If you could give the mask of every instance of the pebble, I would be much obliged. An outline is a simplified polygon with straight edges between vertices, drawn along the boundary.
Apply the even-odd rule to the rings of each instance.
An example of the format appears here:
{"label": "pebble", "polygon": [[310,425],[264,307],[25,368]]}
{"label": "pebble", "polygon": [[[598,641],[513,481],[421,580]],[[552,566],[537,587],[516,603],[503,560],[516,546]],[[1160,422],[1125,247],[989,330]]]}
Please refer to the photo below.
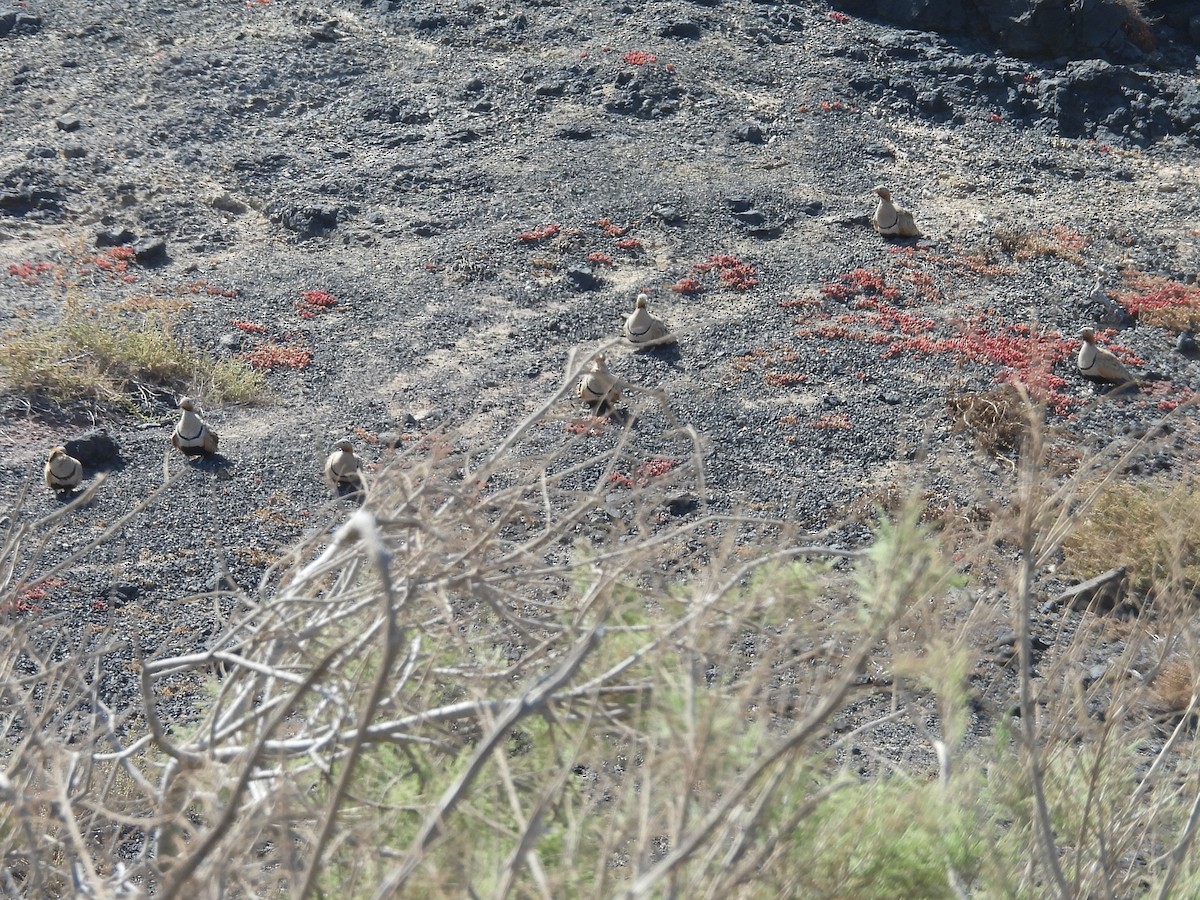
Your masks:
{"label": "pebble", "polygon": [[735,128],[733,134],[736,140],[747,143],[760,144],[764,142],[764,135],[760,126],[754,123],[745,123]]}
{"label": "pebble", "polygon": [[162,238],[147,238],[136,240],[133,245],[134,254],[137,262],[142,265],[159,261],[165,258],[167,249],[166,241]]}
{"label": "pebble", "polygon": [[119,231],[105,230],[97,232],[94,240],[94,244],[97,248],[101,248],[123,246],[131,244],[135,241],[136,235],[130,230],[126,228]]}
{"label": "pebble", "polygon": [[582,290],[593,290],[599,287],[599,280],[590,266],[580,265],[574,265],[567,269],[565,276],[567,280],[577,289]]}
{"label": "pebble", "polygon": [[684,215],[677,207],[669,205],[656,205],[652,211],[655,216],[665,224],[676,224],[684,221]]}

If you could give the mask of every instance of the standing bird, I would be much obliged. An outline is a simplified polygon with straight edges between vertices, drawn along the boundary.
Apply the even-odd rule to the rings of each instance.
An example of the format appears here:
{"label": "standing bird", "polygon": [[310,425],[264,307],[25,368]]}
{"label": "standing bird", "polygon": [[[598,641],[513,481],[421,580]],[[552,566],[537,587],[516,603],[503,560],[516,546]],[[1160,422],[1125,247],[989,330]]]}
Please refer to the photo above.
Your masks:
{"label": "standing bird", "polygon": [[1125,365],[1111,352],[1096,345],[1094,329],[1088,325],[1080,329],[1080,336],[1083,341],[1077,359],[1077,364],[1081,375],[1089,380],[1121,384],[1137,382],[1135,378]]}
{"label": "standing bird", "polygon": [[647,309],[648,295],[641,293],[636,297],[635,311],[626,318],[624,326],[624,335],[629,342],[640,349],[677,343],[675,335],[670,332],[664,322],[651,314]]}
{"label": "standing bird", "polygon": [[905,208],[894,205],[890,191],[879,185],[874,191],[880,199],[871,219],[871,224],[881,236],[921,237],[922,235],[914,220],[912,213]]}
{"label": "standing bird", "polygon": [[44,474],[45,482],[49,488],[57,492],[64,492],[73,491],[80,486],[82,479],[82,465],[79,460],[69,455],[64,447],[56,446],[50,452],[44,468]]}
{"label": "standing bird", "polygon": [[361,477],[362,459],[355,454],[352,443],[348,440],[343,439],[336,444],[336,449],[328,456],[324,468],[326,478],[333,487],[349,486],[361,487],[362,483]]}
{"label": "standing bird", "polygon": [[179,401],[181,416],[171,436],[171,442],[174,447],[189,456],[214,454],[217,450],[219,437],[194,410],[194,401],[188,397],[183,397]]}
{"label": "standing bird", "polygon": [[621,394],[615,378],[607,367],[605,354],[599,353],[593,359],[588,370],[584,372],[577,386],[577,393],[584,402],[595,406],[611,405],[619,402]]}

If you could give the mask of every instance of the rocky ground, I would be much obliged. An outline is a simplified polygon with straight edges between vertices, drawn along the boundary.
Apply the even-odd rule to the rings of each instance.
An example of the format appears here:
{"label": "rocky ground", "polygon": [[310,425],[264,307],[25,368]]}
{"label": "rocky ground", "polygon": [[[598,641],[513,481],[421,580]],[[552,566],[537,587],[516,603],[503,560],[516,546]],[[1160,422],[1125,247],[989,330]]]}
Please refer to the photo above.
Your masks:
{"label": "rocky ground", "polygon": [[[467,2],[223,3],[31,2],[0,14],[0,330],[11,336],[58,320],[70,299],[86,307],[174,305],[184,337],[214,354],[270,364],[266,402],[241,406],[205,402],[205,384],[152,386],[131,398],[139,415],[79,401],[64,408],[9,390],[0,409],[0,505],[11,505],[35,481],[9,525],[54,512],[60,503],[36,483],[48,448],[101,424],[120,448],[86,474],[108,476],[92,504],[75,511],[53,554],[80,548],[176,472],[180,480],[63,579],[38,589],[15,613],[65,622],[78,641],[114,622],[160,654],[204,648],[229,608],[203,594],[231,582],[249,592],[293,542],[341,515],[319,475],[333,441],[351,434],[374,471],[445,430],[461,441],[494,442],[559,388],[569,353],[611,339],[640,289],[680,336],[678,352],[608,354],[622,380],[665,391],[674,415],[704,436],[707,500],[720,509],[788,519],[807,532],[827,528],[921,484],[933,509],[970,518],[1007,499],[1008,463],[980,452],[952,419],[946,399],[1018,378],[1038,384],[1052,420],[1082,451],[1145,428],[1192,395],[1200,363],[1177,351],[1174,331],[1139,321],[1106,339],[1150,382],[1132,397],[1107,398],[1073,370],[1076,329],[1103,312],[1094,291],[1133,305],[1162,284],[1193,285],[1200,267],[1198,30],[1181,4],[1148,5],[1149,37],[1119,4],[1092,4],[1090,18],[1055,29],[978,16],[970,4],[914,4],[907,25],[953,24],[956,34],[903,30],[866,2]],[[221,437],[222,459],[196,466],[169,449],[175,389],[193,390]],[[884,241],[868,225],[876,184],[887,184],[925,230],[923,240]],[[1200,457],[1200,433],[1183,417],[1169,439],[1131,461],[1132,471],[1185,467]],[[660,415],[638,420],[633,447],[648,463],[686,452]],[[532,440],[543,448],[568,440],[587,413],[565,399]],[[593,447],[613,441],[620,422],[605,427]],[[107,690],[120,695],[126,673],[112,672]],[[859,541],[865,530],[850,526],[836,540]]]}

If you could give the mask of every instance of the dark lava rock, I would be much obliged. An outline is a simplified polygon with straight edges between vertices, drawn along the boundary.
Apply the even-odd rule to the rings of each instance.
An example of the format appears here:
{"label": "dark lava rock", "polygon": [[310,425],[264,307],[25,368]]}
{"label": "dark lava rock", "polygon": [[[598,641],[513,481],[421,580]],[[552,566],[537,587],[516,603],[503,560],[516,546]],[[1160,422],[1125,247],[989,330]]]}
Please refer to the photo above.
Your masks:
{"label": "dark lava rock", "polygon": [[297,232],[305,236],[314,236],[321,235],[336,227],[338,223],[339,212],[336,208],[318,205],[286,205],[276,203],[270,209],[271,218],[290,230]]}
{"label": "dark lava rock", "polygon": [[61,131],[68,133],[76,131],[81,127],[81,122],[77,116],[65,115],[55,119],[56,128]]}
{"label": "dark lava rock", "polygon": [[164,261],[167,256],[167,248],[166,241],[161,238],[151,238],[147,237],[136,241],[133,246],[136,261],[143,266]]}
{"label": "dark lava rock", "polygon": [[758,226],[766,223],[766,216],[761,211],[752,208],[745,210],[732,212],[733,217],[742,224],[753,226]]}
{"label": "dark lava rock", "polygon": [[677,20],[666,23],[660,27],[658,33],[659,37],[667,37],[688,40],[698,40],[702,34],[702,30],[699,24],[690,20]]}
{"label": "dark lava rock", "polygon": [[10,9],[0,9],[0,37],[12,35],[31,35],[36,33],[41,29],[42,21],[40,17],[26,12]]}
{"label": "dark lava rock", "polygon": [[1178,336],[1176,343],[1176,348],[1179,353],[1189,357],[1197,355],[1200,350],[1195,339],[1191,333],[1187,331],[1183,331]]}
{"label": "dark lava rock", "polygon": [[685,217],[678,207],[667,204],[659,204],[654,207],[652,211],[653,215],[665,224],[677,224],[683,221]]}
{"label": "dark lava rock", "polygon": [[613,98],[604,107],[610,112],[634,116],[643,119],[659,119],[672,114],[677,110],[684,91],[665,70],[655,68],[637,72],[623,71],[615,76]]}
{"label": "dark lava rock", "polygon": [[905,27],[956,35],[967,35],[995,44],[1006,53],[1018,57],[1079,59],[1111,57],[1133,59],[1152,47],[1153,37],[1124,0],[1081,0],[1070,4],[1057,0],[837,0],[836,7],[855,15],[880,19]]}
{"label": "dark lava rock", "polygon": [[104,248],[122,246],[132,244],[136,239],[135,233],[126,228],[119,231],[105,230],[98,232],[94,240],[94,245],[98,248]]}
{"label": "dark lava rock", "polygon": [[135,602],[141,594],[141,589],[140,585],[130,582],[118,582],[111,585],[105,599],[117,606]]}
{"label": "dark lava rock", "polygon": [[60,192],[26,188],[0,188],[0,210],[7,214],[19,217],[42,211],[57,213],[66,199]]}
{"label": "dark lava rock", "polygon": [[562,138],[576,140],[584,140],[591,139],[594,135],[594,129],[592,125],[587,123],[568,123],[559,127],[556,132],[557,136]]}
{"label": "dark lava rock", "polygon": [[75,457],[88,469],[109,469],[118,468],[123,465],[118,444],[104,428],[97,428],[78,435],[64,442],[63,446],[71,456]]}
{"label": "dark lava rock", "polygon": [[760,126],[754,123],[748,123],[738,126],[733,133],[736,140],[748,143],[759,144],[764,143],[764,135]]}
{"label": "dark lava rock", "polygon": [[596,290],[600,285],[600,281],[596,276],[592,268],[584,265],[576,265],[567,269],[565,276],[568,282],[578,290]]}

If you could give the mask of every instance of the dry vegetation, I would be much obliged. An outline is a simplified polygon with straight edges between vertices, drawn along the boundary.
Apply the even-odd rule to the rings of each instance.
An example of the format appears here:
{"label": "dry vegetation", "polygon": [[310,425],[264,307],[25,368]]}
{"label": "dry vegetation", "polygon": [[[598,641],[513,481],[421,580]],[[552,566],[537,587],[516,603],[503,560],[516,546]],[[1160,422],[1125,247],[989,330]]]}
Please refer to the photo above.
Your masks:
{"label": "dry vegetation", "polygon": [[31,322],[0,334],[0,385],[15,393],[38,396],[62,405],[88,401],[137,413],[141,401],[150,401],[163,391],[200,393],[215,402],[244,403],[260,399],[266,391],[265,379],[245,361],[218,357],[194,346],[181,334],[180,316],[189,303],[171,298],[140,297],[96,306],[88,302],[82,289],[71,289],[64,298],[61,318],[53,324]]}
{"label": "dry vegetation", "polygon": [[[917,498],[875,525],[872,544],[852,551],[797,537],[785,524],[708,514],[683,522],[665,514],[664,497],[705,493],[696,436],[684,428],[666,434],[683,462],[636,480],[612,503],[613,476],[644,468],[621,429],[579,429],[561,451],[535,456],[525,437],[535,427],[563,427],[547,405],[492,452],[451,441],[401,457],[342,525],[294,549],[257,595],[239,595],[227,629],[204,654],[143,660],[125,633],[99,631],[83,650],[46,621],[16,614],[17,605],[88,552],[48,566],[44,552],[65,514],[32,523],[13,516],[0,543],[4,641],[0,843],[5,893],[47,897],[152,892],[157,896],[679,896],[725,897],[1188,896],[1200,889],[1200,869],[1190,854],[1200,783],[1189,722],[1196,703],[1191,591],[1180,580],[1195,545],[1168,538],[1170,519],[1149,514],[1164,498],[1111,484],[1120,461],[1101,455],[1065,481],[1046,475],[1040,428],[1028,427],[1013,480],[1013,511],[983,534],[938,537],[921,525]],[[1081,688],[1077,675],[1089,638],[1083,627],[1033,670],[1031,623],[1041,574],[1060,553],[1118,553],[1094,542],[1105,509],[1144,502],[1148,554],[1164,561],[1141,572],[1161,593],[1156,609],[1129,626],[1107,676]],[[1016,655],[1007,673],[1019,718],[997,714],[983,732],[970,726],[985,640],[1000,615],[1016,628]],[[141,709],[108,709],[93,674],[122,664],[142,681]],[[877,778],[859,777],[864,734],[901,724],[925,747],[894,757],[868,749]],[[180,677],[198,679],[208,693],[190,721],[162,721],[157,710]],[[1009,565],[994,602],[981,602],[952,555]],[[847,729],[841,717],[866,708],[869,721]],[[1176,519],[1188,499],[1182,490],[1169,496]],[[891,699],[879,706],[856,706],[878,692]]]}

